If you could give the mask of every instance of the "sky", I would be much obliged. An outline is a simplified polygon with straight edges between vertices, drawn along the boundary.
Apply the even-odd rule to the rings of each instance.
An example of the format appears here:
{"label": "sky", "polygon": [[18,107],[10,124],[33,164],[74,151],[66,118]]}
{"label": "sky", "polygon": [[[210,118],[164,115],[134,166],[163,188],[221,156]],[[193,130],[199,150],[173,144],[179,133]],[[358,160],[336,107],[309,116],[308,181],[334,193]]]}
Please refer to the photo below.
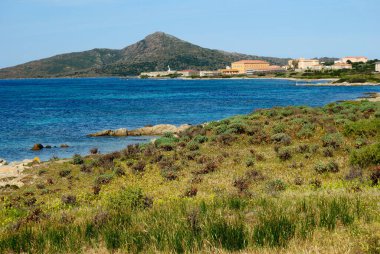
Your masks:
{"label": "sky", "polygon": [[380,33],[379,22],[380,0],[0,0],[0,68],[11,66],[63,53],[87,50],[95,48],[107,48],[118,49],[123,48],[142,39],[150,33],[161,31],[203,47],[262,56],[285,57],[297,58],[302,57],[310,58],[327,56],[335,57],[363,55],[373,59],[380,58]]}

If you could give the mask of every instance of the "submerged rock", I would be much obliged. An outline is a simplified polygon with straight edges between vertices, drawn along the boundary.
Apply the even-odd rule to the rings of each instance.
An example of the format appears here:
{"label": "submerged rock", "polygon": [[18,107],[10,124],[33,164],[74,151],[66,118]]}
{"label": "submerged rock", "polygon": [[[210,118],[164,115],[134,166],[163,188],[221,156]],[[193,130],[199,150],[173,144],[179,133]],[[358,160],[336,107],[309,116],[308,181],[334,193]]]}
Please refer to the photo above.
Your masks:
{"label": "submerged rock", "polygon": [[41,144],[34,144],[34,145],[31,150],[37,151],[40,150],[41,150],[45,147]]}
{"label": "submerged rock", "polygon": [[147,126],[133,130],[128,131],[127,129],[123,128],[115,130],[104,130],[91,134],[87,135],[91,137],[108,136],[149,136],[162,135],[165,133],[170,132],[175,134],[185,130],[189,128],[192,125],[185,124],[178,127],[174,125],[166,124],[159,124],[161,125]]}
{"label": "submerged rock", "polygon": [[70,146],[66,144],[61,144],[60,147],[63,148],[68,148]]}

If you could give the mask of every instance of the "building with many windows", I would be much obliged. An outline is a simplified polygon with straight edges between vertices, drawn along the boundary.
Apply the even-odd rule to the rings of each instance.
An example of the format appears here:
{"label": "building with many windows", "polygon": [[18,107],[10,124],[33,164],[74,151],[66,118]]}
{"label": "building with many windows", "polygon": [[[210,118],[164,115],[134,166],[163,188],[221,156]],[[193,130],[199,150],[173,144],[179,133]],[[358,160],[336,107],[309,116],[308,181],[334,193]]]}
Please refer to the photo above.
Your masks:
{"label": "building with many windows", "polygon": [[223,75],[235,75],[239,74],[239,70],[237,69],[228,68],[224,69],[219,69],[218,71]]}
{"label": "building with many windows", "polygon": [[310,59],[301,58],[293,60],[294,69],[307,70],[318,70],[322,69],[322,67],[318,59]]}
{"label": "building with many windows", "polygon": [[248,70],[249,71],[260,71],[269,69],[270,64],[268,62],[261,60],[240,60],[242,61],[233,62],[231,65],[231,69],[233,69],[238,70],[239,74],[246,74]]}

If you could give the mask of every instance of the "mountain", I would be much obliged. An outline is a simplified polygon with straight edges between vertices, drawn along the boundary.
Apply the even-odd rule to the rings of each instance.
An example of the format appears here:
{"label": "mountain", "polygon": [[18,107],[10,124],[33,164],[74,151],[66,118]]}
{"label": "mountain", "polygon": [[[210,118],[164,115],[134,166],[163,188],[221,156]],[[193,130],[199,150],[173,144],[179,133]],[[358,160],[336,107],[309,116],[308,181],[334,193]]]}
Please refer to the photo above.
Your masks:
{"label": "mountain", "polygon": [[184,69],[197,69],[202,70],[222,68],[234,61],[245,59],[259,59],[266,60],[273,64],[285,65],[288,59],[283,58],[265,57],[256,56],[204,48],[182,40],[162,32],[157,32],[147,36],[141,41],[119,50],[109,49],[95,49],[87,51],[64,54],[30,62],[12,67],[0,69],[0,78],[37,78],[56,77],[79,76],[122,76],[137,75],[144,71],[151,71],[166,70],[168,65],[173,69],[179,70]]}

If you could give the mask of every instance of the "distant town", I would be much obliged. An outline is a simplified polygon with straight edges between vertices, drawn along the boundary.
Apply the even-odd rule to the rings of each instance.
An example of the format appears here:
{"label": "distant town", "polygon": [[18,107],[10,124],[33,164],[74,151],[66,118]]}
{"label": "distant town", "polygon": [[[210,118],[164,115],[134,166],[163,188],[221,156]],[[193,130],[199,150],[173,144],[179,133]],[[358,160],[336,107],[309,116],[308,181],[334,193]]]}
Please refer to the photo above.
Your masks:
{"label": "distant town", "polygon": [[[347,56],[333,62],[322,62],[317,59],[310,59],[302,58],[289,60],[287,65],[284,66],[272,65],[268,62],[263,60],[242,60],[231,63],[231,67],[227,65],[225,69],[212,70],[171,70],[169,65],[168,70],[164,71],[144,72],[140,74],[140,78],[178,77],[191,78],[204,77],[208,78],[217,77],[240,76],[247,76],[284,73],[288,71],[300,72],[311,71],[347,70],[351,70],[354,63],[367,63],[369,59],[363,56]],[[380,72],[380,62],[375,62],[375,72]]]}

